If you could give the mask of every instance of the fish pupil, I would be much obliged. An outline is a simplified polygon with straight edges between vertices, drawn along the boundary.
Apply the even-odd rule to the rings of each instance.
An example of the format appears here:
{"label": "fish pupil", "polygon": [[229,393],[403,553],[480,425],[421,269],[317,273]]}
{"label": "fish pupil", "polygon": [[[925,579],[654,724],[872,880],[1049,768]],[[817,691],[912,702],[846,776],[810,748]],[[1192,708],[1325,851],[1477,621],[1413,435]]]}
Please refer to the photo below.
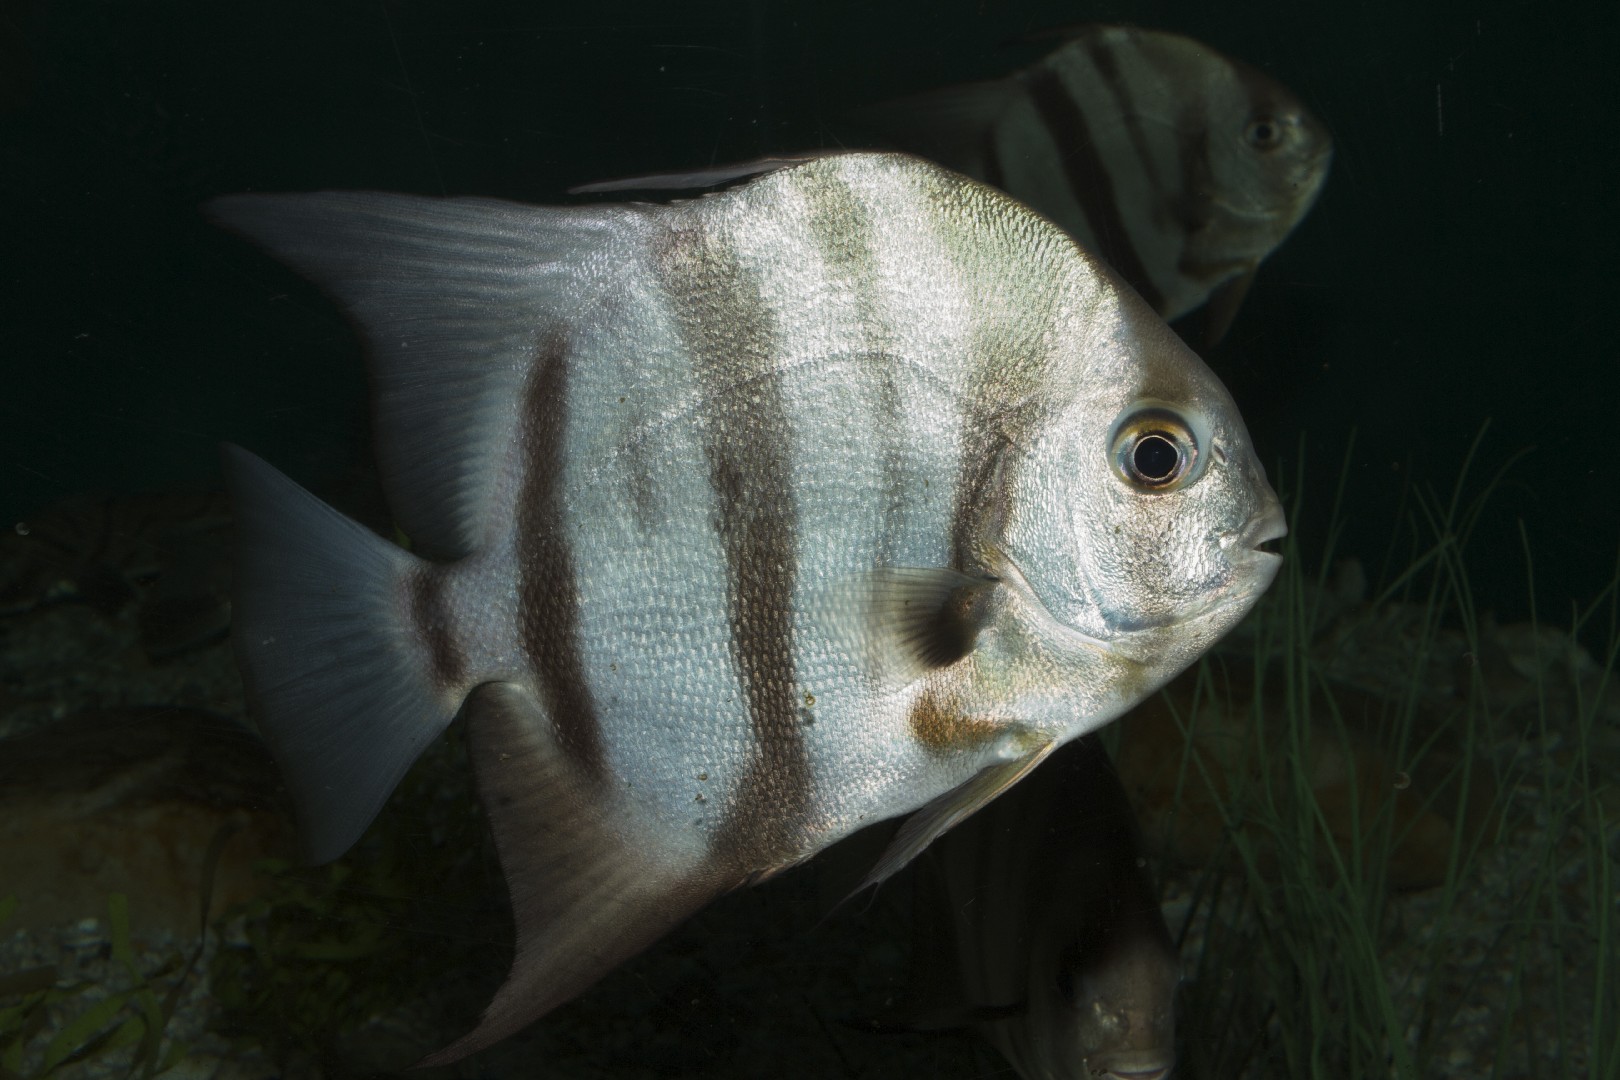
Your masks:
{"label": "fish pupil", "polygon": [[1245,133],[1248,142],[1257,149],[1266,150],[1275,147],[1280,140],[1280,126],[1270,117],[1257,117],[1249,122]]}
{"label": "fish pupil", "polygon": [[1138,475],[1144,480],[1151,483],[1163,483],[1174,476],[1180,460],[1180,454],[1175,445],[1165,436],[1157,434],[1149,434],[1142,437],[1133,450],[1132,462]]}

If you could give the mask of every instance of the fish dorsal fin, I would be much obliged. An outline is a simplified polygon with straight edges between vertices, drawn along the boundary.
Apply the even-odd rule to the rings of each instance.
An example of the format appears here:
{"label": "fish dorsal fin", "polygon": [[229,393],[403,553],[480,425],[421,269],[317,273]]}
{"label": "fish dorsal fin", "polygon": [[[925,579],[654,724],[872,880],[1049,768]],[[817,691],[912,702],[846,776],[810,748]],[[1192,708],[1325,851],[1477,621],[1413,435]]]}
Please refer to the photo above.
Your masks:
{"label": "fish dorsal fin", "polygon": [[576,996],[622,962],[643,950],[716,896],[739,883],[705,867],[649,856],[643,833],[614,818],[606,789],[584,776],[564,752],[538,700],[513,684],[491,683],[475,689],[466,706],[473,763],[511,897],[516,933],[513,967],[474,1031],[419,1063],[419,1067],[446,1065],[512,1034],[556,1006]]}
{"label": "fish dorsal fin", "polygon": [[883,690],[898,689],[935,670],[957,662],[971,651],[988,615],[989,601],[999,581],[944,568],[878,567],[847,579],[832,589],[820,613],[831,634]]}
{"label": "fish dorsal fin", "polygon": [[875,135],[893,141],[906,150],[971,174],[982,174],[982,156],[989,131],[1022,91],[1015,79],[1005,78],[946,87],[881,102],[856,110],[851,119]]}
{"label": "fish dorsal fin", "polygon": [[919,809],[900,828],[881,857],[851,896],[883,881],[912,861],[936,839],[986,805],[1030,772],[1056,748],[1057,741],[1036,741],[1037,737],[1017,727],[1011,727],[1001,735],[1004,759],[983,769],[967,781]]}
{"label": "fish dorsal fin", "polygon": [[696,170],[648,174],[578,185],[568,189],[568,194],[590,194],[639,191],[691,191],[731,184],[738,181],[752,179],[770,172],[802,164],[824,155],[808,153],[802,155],[765,157],[746,162],[718,165]]}
{"label": "fish dorsal fin", "polygon": [[345,305],[368,342],[377,450],[392,513],[417,550],[433,558],[456,558],[478,548],[492,522],[499,449],[515,430],[520,390],[540,351],[562,336],[563,319],[579,305],[574,269],[609,236],[628,228],[634,211],[621,207],[537,208],[490,199],[432,198],[363,192],[228,196],[209,203],[205,211],[215,222],[244,235],[304,274]]}

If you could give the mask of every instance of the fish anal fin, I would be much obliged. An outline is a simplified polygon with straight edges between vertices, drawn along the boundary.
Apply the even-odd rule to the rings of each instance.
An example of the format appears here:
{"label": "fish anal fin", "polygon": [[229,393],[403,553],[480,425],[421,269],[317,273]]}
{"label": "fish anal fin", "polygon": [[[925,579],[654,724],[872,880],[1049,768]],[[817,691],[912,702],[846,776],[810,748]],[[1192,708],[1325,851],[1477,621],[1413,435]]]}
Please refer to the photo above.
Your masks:
{"label": "fish anal fin", "polygon": [[[911,815],[896,833],[889,846],[851,896],[885,880],[913,860],[936,839],[986,805],[1030,772],[1055,749],[1058,744],[1055,740],[1035,743],[1026,753],[989,765],[965,782],[933,800]],[[1011,742],[1027,742],[1027,737],[1020,740],[1018,731],[1008,731],[1004,737]]]}
{"label": "fish anal fin", "polygon": [[891,689],[908,685],[930,672],[947,667],[969,655],[990,613],[990,600],[1000,581],[941,568],[878,567],[842,583],[825,612],[833,633],[878,684]]}
{"label": "fish anal fin", "polygon": [[705,866],[672,855],[666,859],[634,845],[638,831],[612,819],[605,792],[564,754],[538,701],[520,686],[489,682],[473,692],[467,704],[469,743],[482,801],[488,814],[511,898],[516,930],[516,951],[510,972],[473,1031],[418,1063],[418,1067],[445,1065],[497,1042],[587,989],[619,964],[646,948],[719,894],[740,883]]}

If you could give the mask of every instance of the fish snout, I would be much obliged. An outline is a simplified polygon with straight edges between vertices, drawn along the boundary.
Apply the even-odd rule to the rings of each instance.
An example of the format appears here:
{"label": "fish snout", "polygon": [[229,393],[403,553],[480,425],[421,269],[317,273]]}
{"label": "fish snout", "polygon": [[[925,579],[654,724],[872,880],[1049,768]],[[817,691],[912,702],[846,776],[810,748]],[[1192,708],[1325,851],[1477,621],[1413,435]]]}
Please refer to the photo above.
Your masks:
{"label": "fish snout", "polygon": [[1261,509],[1240,527],[1220,534],[1221,549],[1239,561],[1247,561],[1244,556],[1253,556],[1253,562],[1263,565],[1276,565],[1282,557],[1275,542],[1286,536],[1288,530],[1286,517],[1279,501],[1268,492],[1268,497]]}
{"label": "fish snout", "polygon": [[1272,558],[1281,558],[1275,543],[1285,537],[1288,531],[1286,517],[1279,501],[1273,496],[1267,502],[1264,508],[1250,520],[1238,536],[1241,549],[1253,551]]}

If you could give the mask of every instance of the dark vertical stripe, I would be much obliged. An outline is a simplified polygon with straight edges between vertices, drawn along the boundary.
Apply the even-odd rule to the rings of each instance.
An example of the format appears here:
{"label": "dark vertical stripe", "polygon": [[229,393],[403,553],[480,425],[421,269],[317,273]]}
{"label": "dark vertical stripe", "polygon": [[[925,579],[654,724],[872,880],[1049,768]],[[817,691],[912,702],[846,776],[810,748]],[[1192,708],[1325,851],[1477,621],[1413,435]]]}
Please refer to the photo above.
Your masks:
{"label": "dark vertical stripe", "polygon": [[555,333],[541,341],[521,404],[525,466],[518,503],[519,638],[537,679],[539,691],[564,752],[595,780],[604,776],[605,764],[599,721],[586,678],[581,647],[578,581],[567,536],[562,496],[568,404],[567,341]]}
{"label": "dark vertical stripe", "polygon": [[[882,443],[883,532],[879,543],[886,546],[897,540],[905,524],[907,444],[912,435],[901,430],[903,404],[896,379],[894,347],[903,329],[892,324],[887,306],[878,302],[886,291],[872,243],[874,232],[868,208],[845,188],[829,189],[829,198],[811,200],[807,221],[810,240],[822,255],[822,265],[828,273],[842,278],[836,287],[852,300],[854,327],[861,331],[861,341],[851,363],[868,364],[878,380],[870,398],[877,430],[872,433]],[[990,176],[1000,178],[992,134],[985,132],[985,160]]]}
{"label": "dark vertical stripe", "polygon": [[713,525],[725,554],[730,650],[754,735],[756,754],[718,831],[713,854],[718,858],[742,860],[750,870],[799,857],[814,782],[800,726],[792,622],[792,601],[796,572],[796,516],[788,459],[792,433],[778,380],[770,375],[776,364],[775,325],[756,279],[745,272],[722,241],[700,230],[672,232],[658,260],[705,403],[703,441],[715,503]]}
{"label": "dark vertical stripe", "polygon": [[465,677],[466,665],[465,658],[454,639],[448,602],[444,594],[442,575],[432,569],[423,569],[412,575],[408,583],[411,621],[427,646],[435,684],[443,690],[458,685]]}
{"label": "dark vertical stripe", "polygon": [[[1164,178],[1158,172],[1151,145],[1142,123],[1142,115],[1120,68],[1119,59],[1114,47],[1108,40],[1093,36],[1087,43],[1088,55],[1102,80],[1117,114],[1124,123],[1133,149],[1145,175],[1152,186],[1157,199],[1165,199]],[[1140,48],[1133,48],[1133,53],[1140,61]]]}
{"label": "dark vertical stripe", "polygon": [[1031,71],[1026,79],[1032,103],[1059,150],[1061,165],[1076,200],[1081,204],[1103,250],[1099,254],[1155,309],[1161,308],[1164,299],[1150,278],[1121,217],[1113,179],[1099,153],[1081,107],[1073,99],[1057,74],[1049,68],[1039,67]]}

